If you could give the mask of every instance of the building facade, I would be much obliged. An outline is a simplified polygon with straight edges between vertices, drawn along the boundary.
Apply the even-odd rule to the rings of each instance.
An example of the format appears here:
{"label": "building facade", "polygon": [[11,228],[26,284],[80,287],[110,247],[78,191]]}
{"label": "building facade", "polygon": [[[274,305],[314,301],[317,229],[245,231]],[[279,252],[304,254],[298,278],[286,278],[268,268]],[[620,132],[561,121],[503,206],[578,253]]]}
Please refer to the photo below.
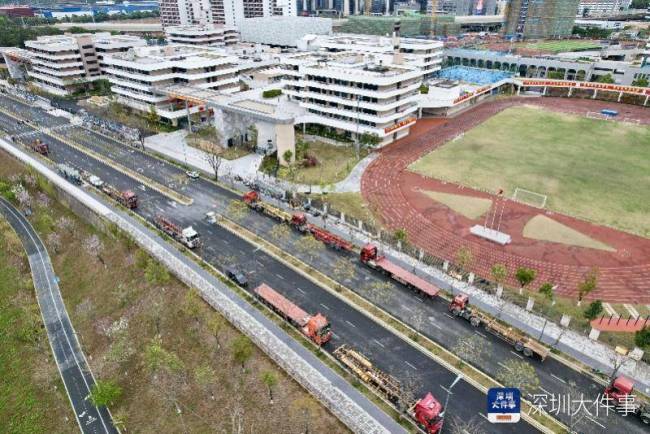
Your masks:
{"label": "building facade", "polygon": [[506,34],[515,37],[529,39],[571,36],[580,0],[511,0],[507,13]]}
{"label": "building facade", "polygon": [[190,45],[204,46],[221,47],[236,44],[239,39],[239,34],[236,27],[216,24],[216,25],[171,26],[164,29],[167,41],[171,43]]}
{"label": "building facade", "polygon": [[117,95],[118,102],[145,114],[154,109],[161,118],[174,124],[188,113],[195,113],[201,110],[199,106],[186,107],[173,102],[166,91],[173,86],[185,86],[200,90],[210,90],[222,93],[231,93],[239,91],[237,58],[208,48],[184,45],[166,45],[168,46],[139,47],[124,53],[118,53],[104,57],[105,68],[104,75],[110,82],[113,93]]}
{"label": "building facade", "polygon": [[89,86],[94,81],[101,78],[103,58],[106,54],[123,52],[133,47],[146,45],[146,41],[141,38],[121,35],[113,36],[108,33],[97,33],[95,34],[80,34],[56,36],[45,36],[39,37],[35,40],[25,42],[26,49],[31,53],[31,61],[27,73],[32,84],[47,92],[58,95],[67,95],[81,88]]}
{"label": "building facade", "polygon": [[160,5],[161,22],[165,28],[171,26],[201,25],[222,24],[229,26],[238,26],[246,18],[278,16],[297,16],[296,0],[161,0]]}
{"label": "building facade", "polygon": [[578,9],[578,15],[584,17],[604,17],[616,14],[623,10],[626,10],[630,7],[632,0],[581,0]]}

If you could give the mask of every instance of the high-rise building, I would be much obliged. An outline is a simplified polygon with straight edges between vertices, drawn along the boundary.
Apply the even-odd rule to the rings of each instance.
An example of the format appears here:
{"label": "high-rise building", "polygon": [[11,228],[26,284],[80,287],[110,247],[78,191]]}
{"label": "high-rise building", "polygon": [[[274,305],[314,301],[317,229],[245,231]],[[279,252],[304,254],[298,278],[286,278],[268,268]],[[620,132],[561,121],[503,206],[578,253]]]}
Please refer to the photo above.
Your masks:
{"label": "high-rise building", "polygon": [[511,0],[507,13],[506,34],[516,36],[522,38],[536,38],[565,37],[571,35],[575,20],[580,0]]}
{"label": "high-rise building", "polygon": [[585,17],[603,17],[616,14],[622,10],[626,10],[630,7],[632,0],[581,0],[578,9],[578,15]]}
{"label": "high-rise building", "polygon": [[222,24],[229,26],[237,26],[245,18],[277,16],[297,16],[296,0],[160,0],[160,11],[163,27],[174,26],[199,25]]}
{"label": "high-rise building", "polygon": [[438,12],[448,15],[468,16],[469,15],[495,15],[497,11],[497,0],[438,0]]}

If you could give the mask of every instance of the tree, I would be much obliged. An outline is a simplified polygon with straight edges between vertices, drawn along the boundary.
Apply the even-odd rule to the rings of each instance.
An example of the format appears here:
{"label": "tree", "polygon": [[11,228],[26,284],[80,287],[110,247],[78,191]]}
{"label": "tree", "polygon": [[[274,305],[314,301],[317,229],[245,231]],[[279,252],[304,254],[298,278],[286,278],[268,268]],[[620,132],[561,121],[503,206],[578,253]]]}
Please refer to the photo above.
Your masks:
{"label": "tree", "polygon": [[560,71],[551,71],[547,73],[547,78],[552,79],[556,79],[560,80],[564,79],[564,73]]}
{"label": "tree", "polygon": [[147,281],[153,284],[162,284],[168,282],[171,278],[169,273],[165,266],[161,264],[152,258],[147,259],[147,263],[144,274]]}
{"label": "tree", "polygon": [[91,386],[91,390],[89,396],[90,401],[97,407],[112,405],[114,402],[118,401],[122,394],[122,389],[113,380],[99,380]]}
{"label": "tree", "polygon": [[85,239],[83,243],[83,247],[89,255],[94,255],[100,262],[104,263],[103,258],[102,260],[101,255],[103,248],[103,244],[99,237],[95,233]]}
{"label": "tree", "polygon": [[215,347],[220,348],[219,336],[222,331],[226,326],[226,321],[222,316],[215,313],[210,318],[207,323],[207,327],[212,336],[214,336],[217,344]]}
{"label": "tree", "polygon": [[578,286],[578,305],[579,307],[584,297],[593,291],[597,288],[597,282],[599,270],[597,268],[593,268],[585,274],[584,279]]}
{"label": "tree", "polygon": [[151,372],[155,373],[161,370],[166,370],[172,373],[176,373],[181,372],[184,368],[184,364],[180,358],[174,353],[163,348],[162,344],[162,340],[160,336],[155,336],[145,348],[144,357],[145,363]]}
{"label": "tree", "polygon": [[554,287],[552,283],[546,282],[539,287],[538,292],[542,295],[549,301],[553,301],[554,297],[553,289]]}
{"label": "tree", "polygon": [[59,234],[55,232],[52,232],[47,236],[46,241],[48,245],[54,252],[54,253],[58,253],[61,246],[61,238]]}
{"label": "tree", "polygon": [[596,79],[596,82],[601,83],[611,84],[615,83],[615,81],[613,77],[609,72],[608,74],[600,76]]}
{"label": "tree", "polygon": [[612,371],[609,377],[610,381],[616,378],[621,368],[628,364],[631,360],[627,355],[623,355],[615,351],[610,353],[609,358],[612,367]]}
{"label": "tree", "polygon": [[324,249],[324,244],[316,239],[310,234],[305,236],[301,237],[295,241],[294,245],[298,252],[303,254],[308,257],[310,261],[314,260],[317,255]]}
{"label": "tree", "polygon": [[359,143],[364,146],[366,147],[370,147],[375,146],[381,143],[381,139],[377,134],[373,133],[363,133],[359,138]]}
{"label": "tree", "polygon": [[183,309],[186,314],[194,319],[197,324],[200,320],[202,309],[202,300],[200,294],[196,288],[192,288],[186,292],[183,307]]}
{"label": "tree", "polygon": [[471,334],[458,339],[452,350],[455,354],[463,360],[476,365],[482,360],[487,346],[487,341],[475,334]]}
{"label": "tree", "polygon": [[229,204],[227,210],[228,215],[234,219],[239,221],[246,217],[250,213],[250,208],[243,202],[237,199],[232,199]]}
{"label": "tree", "polygon": [[403,247],[403,245],[407,242],[408,238],[408,234],[405,228],[400,228],[396,230],[395,231],[393,235],[396,241],[399,242],[400,246]]}
{"label": "tree", "polygon": [[633,81],[632,84],[633,86],[644,87],[649,87],[650,85],[649,81],[647,78],[643,77],[639,77],[639,78]]}
{"label": "tree", "polygon": [[232,344],[233,357],[236,361],[242,365],[242,370],[245,366],[245,363],[249,360],[253,353],[253,347],[250,339],[243,335],[241,335],[236,338]]}
{"label": "tree", "polygon": [[456,253],[456,263],[461,269],[466,270],[469,266],[473,260],[473,256],[471,251],[468,247],[464,246],[460,247]]}
{"label": "tree", "polygon": [[515,276],[521,286],[520,291],[520,295],[522,292],[524,287],[531,283],[535,280],[536,276],[536,270],[524,267],[521,267],[517,269]]}
{"label": "tree", "polygon": [[344,258],[340,258],[335,262],[334,267],[334,272],[336,279],[340,282],[344,282],[353,278],[356,274],[355,268],[353,264],[348,260]]}
{"label": "tree", "polygon": [[224,162],[223,155],[224,149],[219,145],[220,139],[217,133],[216,138],[213,138],[214,142],[210,142],[208,146],[204,147],[204,158],[207,164],[209,165],[213,172],[214,180],[218,182],[219,176],[219,169]]}
{"label": "tree", "polygon": [[194,380],[206,393],[210,393],[211,388],[215,383],[217,377],[216,372],[213,368],[208,365],[202,365],[194,370]]}
{"label": "tree", "polygon": [[422,94],[428,94],[429,92],[429,87],[427,85],[423,84],[419,87],[419,92]]}
{"label": "tree", "polygon": [[592,302],[591,302],[583,314],[586,319],[591,320],[595,319],[596,318],[601,314],[603,310],[603,306],[601,300],[596,300]]}
{"label": "tree", "polygon": [[492,266],[491,271],[492,276],[495,282],[500,285],[504,282],[507,276],[507,269],[505,265],[501,264],[496,264]]}
{"label": "tree", "polygon": [[642,349],[645,349],[646,347],[650,347],[650,327],[646,327],[636,332],[635,335],[634,341],[636,346]]}
{"label": "tree", "polygon": [[534,368],[534,367],[525,361],[510,359],[502,364],[496,375],[497,379],[507,387],[512,387],[519,388],[524,396],[535,394],[539,387],[540,381]]}
{"label": "tree", "polygon": [[289,227],[285,224],[279,223],[281,224],[276,224],[269,232],[270,236],[277,241],[284,240],[288,239],[290,235],[290,231]]}
{"label": "tree", "polygon": [[265,385],[266,385],[269,393],[270,403],[273,404],[273,387],[277,384],[278,380],[276,375],[271,371],[265,371],[262,375],[262,380]]}
{"label": "tree", "polygon": [[291,170],[293,163],[293,159],[294,155],[292,151],[288,148],[282,155],[282,160],[281,162],[287,165],[290,169]]}
{"label": "tree", "polygon": [[149,111],[147,115],[147,120],[152,127],[156,126],[160,121],[160,117],[157,112],[155,105],[151,105]]}

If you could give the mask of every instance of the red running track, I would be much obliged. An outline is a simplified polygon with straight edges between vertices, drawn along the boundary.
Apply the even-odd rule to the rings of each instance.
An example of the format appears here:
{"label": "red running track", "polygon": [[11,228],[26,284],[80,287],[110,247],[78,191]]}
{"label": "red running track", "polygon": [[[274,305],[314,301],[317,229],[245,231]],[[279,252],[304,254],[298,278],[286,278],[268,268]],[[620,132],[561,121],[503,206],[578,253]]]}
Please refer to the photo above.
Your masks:
{"label": "red running track", "polygon": [[[466,245],[472,252],[473,259],[470,269],[478,275],[489,279],[492,266],[497,263],[505,264],[509,271],[509,283],[515,286],[514,271],[523,266],[537,270],[538,276],[533,286],[546,282],[558,284],[557,294],[576,298],[578,285],[594,267],[598,268],[598,289],[585,298],[617,303],[650,304],[650,239],[644,238],[548,211],[508,201],[503,216],[501,230],[512,236],[512,244],[501,246],[470,234],[470,227],[484,222],[466,218],[420,193],[418,189],[464,194],[476,197],[490,197],[491,195],[454,184],[439,181],[407,171],[408,165],[437,147],[486,120],[506,108],[523,104],[535,104],[552,110],[581,114],[612,107],[613,103],[590,100],[558,98],[508,98],[480,104],[451,119],[422,119],[412,128],[409,136],[380,150],[380,155],[365,171],[361,184],[362,195],[381,216],[384,224],[392,230],[405,227],[412,243],[430,254],[453,262],[459,248]],[[529,219],[540,213],[614,247],[617,251],[609,252],[523,238],[521,229]],[[616,104],[620,117],[638,119],[650,125],[650,109],[636,106]]]}

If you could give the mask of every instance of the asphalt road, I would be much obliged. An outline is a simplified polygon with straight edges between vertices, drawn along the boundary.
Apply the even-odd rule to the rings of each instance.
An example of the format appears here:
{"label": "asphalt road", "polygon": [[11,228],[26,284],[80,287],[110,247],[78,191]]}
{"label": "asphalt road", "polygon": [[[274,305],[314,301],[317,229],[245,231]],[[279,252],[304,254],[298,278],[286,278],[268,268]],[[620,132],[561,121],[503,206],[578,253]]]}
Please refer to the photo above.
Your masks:
{"label": "asphalt road", "polygon": [[[208,209],[223,212],[235,195],[204,180],[188,183],[182,172],[176,167],[92,133],[74,128],[63,128],[57,133],[75,139],[93,150],[195,199],[192,207],[183,207],[141,186],[137,182],[68,147],[48,138],[54,160],[67,162],[96,174],[121,189],[130,188],[138,192],[141,205],[138,212],[150,219],[159,212],[172,216],[184,225],[193,225],[203,237],[205,246],[201,254],[210,262],[221,268],[230,263],[237,263],[248,272],[252,287],[263,280],[310,312],[320,311],[330,318],[335,334],[330,350],[343,342],[357,347],[380,367],[403,380],[416,381],[421,392],[431,391],[442,401],[445,395],[444,387],[453,381],[452,374],[415,349],[328,293],[225,230],[207,224],[200,219]],[[488,349],[475,365],[493,376],[505,361],[521,357],[508,345],[496,337],[474,329],[465,321],[448,316],[446,305],[441,299],[422,300],[408,290],[360,264],[355,258],[347,257],[355,276],[343,283],[415,327],[445,347],[452,348],[460,338],[474,334],[485,340]],[[571,393],[572,397],[594,401],[603,388],[588,377],[570,369],[551,358],[542,363],[531,359],[540,379],[540,394],[555,395]],[[580,418],[574,429],[580,432],[611,432],[614,427],[630,432],[646,432],[645,427],[635,418],[593,413],[588,415],[572,417],[561,414],[556,417],[568,424]],[[484,396],[462,381],[457,387],[451,401],[449,414],[459,416],[466,420],[477,420],[487,432],[494,432],[495,426],[482,422],[486,407]],[[335,263],[341,259],[341,253],[324,248],[314,259],[298,253],[293,245],[300,235],[293,232],[287,240],[270,240],[336,279]],[[15,112],[27,119],[33,119],[40,125],[55,125],[57,119],[29,106],[17,104],[12,102]],[[241,224],[268,238],[269,229],[275,224],[271,219],[252,213]],[[31,128],[0,115],[0,130],[27,133]],[[375,282],[383,282],[384,290],[376,291]],[[0,97],[0,106],[8,103],[5,99]],[[523,432],[524,426],[519,425],[516,432]]]}
{"label": "asphalt road", "polygon": [[0,199],[0,213],[5,216],[20,238],[27,253],[39,304],[53,354],[81,432],[85,434],[118,433],[113,423],[111,416],[106,407],[96,408],[87,398],[95,381],[77,339],[76,333],[69,319],[46,248],[29,222],[20,212],[4,199]]}

